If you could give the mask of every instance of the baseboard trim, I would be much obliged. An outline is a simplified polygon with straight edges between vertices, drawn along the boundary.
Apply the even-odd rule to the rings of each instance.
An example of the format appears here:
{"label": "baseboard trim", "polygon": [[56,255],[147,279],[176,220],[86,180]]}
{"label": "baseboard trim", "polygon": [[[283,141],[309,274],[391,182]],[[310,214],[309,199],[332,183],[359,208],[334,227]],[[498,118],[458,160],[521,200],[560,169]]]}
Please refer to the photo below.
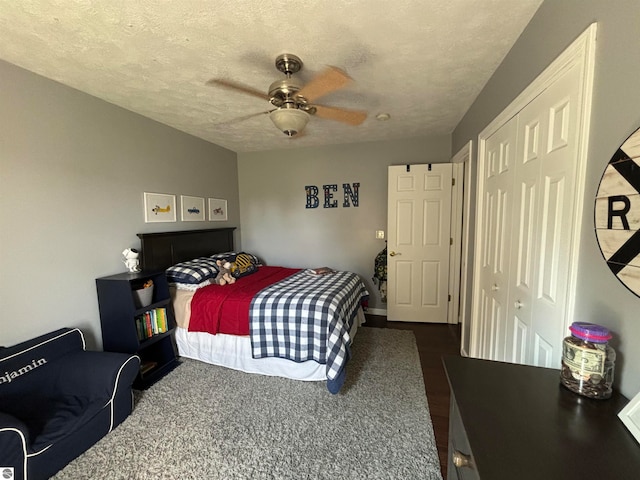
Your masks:
{"label": "baseboard trim", "polygon": [[366,313],[374,315],[386,316],[387,315],[387,311],[386,309],[372,308],[367,308]]}

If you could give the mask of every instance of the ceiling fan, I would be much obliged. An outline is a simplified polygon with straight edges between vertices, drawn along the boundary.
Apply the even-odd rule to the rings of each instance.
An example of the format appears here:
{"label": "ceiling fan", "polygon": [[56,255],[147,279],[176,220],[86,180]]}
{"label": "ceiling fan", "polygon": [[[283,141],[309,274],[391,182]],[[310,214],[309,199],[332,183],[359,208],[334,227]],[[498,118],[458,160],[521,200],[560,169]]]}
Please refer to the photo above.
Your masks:
{"label": "ceiling fan", "polygon": [[313,103],[318,99],[345,86],[353,80],[346,72],[339,68],[330,66],[306,84],[302,84],[296,79],[292,75],[300,71],[303,65],[302,59],[292,54],[283,54],[276,58],[275,65],[278,70],[285,74],[286,78],[273,82],[266,93],[240,83],[219,78],[210,79],[206,84],[221,87],[247,94],[269,101],[275,108],[271,110],[248,115],[236,120],[240,121],[267,113],[273,122],[286,136],[292,137],[299,134],[305,127],[311,115],[326,119],[334,120],[350,125],[359,125],[367,118],[367,112],[323,105]]}

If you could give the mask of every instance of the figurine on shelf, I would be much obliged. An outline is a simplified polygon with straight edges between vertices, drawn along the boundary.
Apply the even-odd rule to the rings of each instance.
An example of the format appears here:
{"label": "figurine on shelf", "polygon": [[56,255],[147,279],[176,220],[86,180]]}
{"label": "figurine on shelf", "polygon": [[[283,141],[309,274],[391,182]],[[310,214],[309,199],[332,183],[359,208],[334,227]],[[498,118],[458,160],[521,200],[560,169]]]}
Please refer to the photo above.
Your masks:
{"label": "figurine on shelf", "polygon": [[124,256],[123,262],[130,272],[134,273],[142,271],[139,264],[139,253],[136,249],[128,248],[122,252],[123,258]]}

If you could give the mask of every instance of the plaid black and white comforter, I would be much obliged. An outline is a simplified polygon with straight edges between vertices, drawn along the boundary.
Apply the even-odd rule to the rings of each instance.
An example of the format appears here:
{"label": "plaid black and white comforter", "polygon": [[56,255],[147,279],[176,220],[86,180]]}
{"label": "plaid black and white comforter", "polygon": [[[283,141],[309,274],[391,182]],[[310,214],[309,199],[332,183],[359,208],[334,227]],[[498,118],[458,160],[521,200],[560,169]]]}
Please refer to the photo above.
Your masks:
{"label": "plaid black and white comforter", "polygon": [[349,331],[361,302],[369,294],[357,273],[339,271],[325,275],[313,275],[306,269],[260,291],[252,300],[250,310],[250,330],[254,358],[271,357],[282,357],[298,362],[314,360],[327,366],[327,380],[334,380],[341,372],[348,358],[348,350],[351,339]]}

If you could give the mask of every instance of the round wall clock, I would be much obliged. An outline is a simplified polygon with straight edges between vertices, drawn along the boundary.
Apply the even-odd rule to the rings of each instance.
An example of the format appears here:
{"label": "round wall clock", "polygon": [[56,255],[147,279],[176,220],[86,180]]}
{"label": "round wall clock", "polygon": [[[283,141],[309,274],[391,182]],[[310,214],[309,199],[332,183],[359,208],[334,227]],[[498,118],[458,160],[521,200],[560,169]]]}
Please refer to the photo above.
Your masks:
{"label": "round wall clock", "polygon": [[610,160],[604,172],[597,192],[595,204],[595,227],[597,239],[603,255],[610,269],[624,285],[640,297],[640,127],[623,143]]}

